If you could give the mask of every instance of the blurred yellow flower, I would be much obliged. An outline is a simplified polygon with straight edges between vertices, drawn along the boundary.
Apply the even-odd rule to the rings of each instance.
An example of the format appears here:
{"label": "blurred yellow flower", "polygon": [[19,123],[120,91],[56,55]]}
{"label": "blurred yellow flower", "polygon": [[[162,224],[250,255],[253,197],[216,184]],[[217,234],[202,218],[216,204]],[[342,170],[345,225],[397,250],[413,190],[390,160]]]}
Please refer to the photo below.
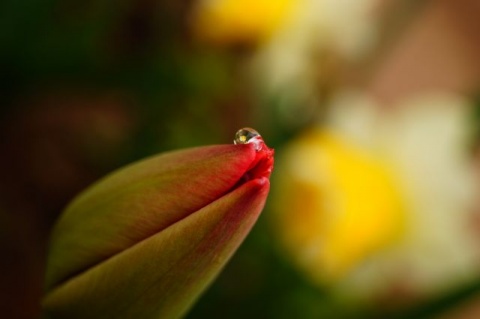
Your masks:
{"label": "blurred yellow flower", "polygon": [[359,262],[393,241],[402,229],[403,215],[400,197],[390,174],[383,163],[337,134],[324,130],[318,129],[307,132],[295,140],[284,153],[285,166],[279,169],[282,173],[279,178],[279,192],[276,203],[279,214],[278,225],[282,239],[288,250],[296,258],[296,262],[305,270],[312,279],[322,282],[338,279],[346,274]]}
{"label": "blurred yellow flower", "polygon": [[241,43],[255,43],[263,41],[267,39],[288,20],[294,5],[298,5],[298,1],[288,0],[204,0],[199,2],[192,21],[194,30],[199,37],[206,40],[222,44]]}
{"label": "blurred yellow flower", "polygon": [[407,100],[396,108],[382,109],[363,94],[339,94],[333,101],[325,124],[296,138],[279,154],[276,186],[273,195],[275,229],[289,257],[313,282],[330,285],[345,296],[366,299],[388,295],[400,289],[408,296],[421,296],[437,293],[466,281],[478,273],[480,254],[477,237],[469,226],[474,205],[476,185],[473,162],[465,147],[469,131],[470,104],[462,98],[454,95],[430,95]]}

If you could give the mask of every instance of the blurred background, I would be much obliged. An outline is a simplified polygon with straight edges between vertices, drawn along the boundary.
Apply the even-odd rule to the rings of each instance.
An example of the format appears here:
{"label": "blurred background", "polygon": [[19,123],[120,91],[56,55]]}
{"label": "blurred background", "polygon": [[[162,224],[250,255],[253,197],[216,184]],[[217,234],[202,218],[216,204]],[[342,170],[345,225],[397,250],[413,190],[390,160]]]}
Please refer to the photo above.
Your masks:
{"label": "blurred background", "polygon": [[277,154],[271,193],[265,211],[249,237],[208,292],[203,296],[187,318],[480,318],[480,128],[480,3],[475,0],[351,0],[120,0],[3,0],[0,5],[0,252],[0,305],[3,318],[36,318],[39,314],[49,230],[67,203],[92,182],[127,163],[163,151],[201,145],[231,143],[237,129],[247,126],[256,128]]}

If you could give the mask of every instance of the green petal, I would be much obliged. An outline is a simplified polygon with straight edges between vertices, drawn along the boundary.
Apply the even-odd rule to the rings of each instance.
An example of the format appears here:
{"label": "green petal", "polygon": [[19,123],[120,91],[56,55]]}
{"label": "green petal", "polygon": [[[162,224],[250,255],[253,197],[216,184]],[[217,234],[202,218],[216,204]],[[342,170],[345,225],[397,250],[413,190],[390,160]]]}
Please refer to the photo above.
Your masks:
{"label": "green petal", "polygon": [[176,318],[182,316],[219,272],[243,240],[255,222],[263,207],[269,188],[269,182],[265,177],[248,182],[232,192],[169,227],[75,277],[51,291],[44,301],[44,307],[51,318]]}
{"label": "green petal", "polygon": [[43,303],[46,315],[52,318],[173,318],[181,316],[219,272],[249,231],[262,209],[268,194],[269,184],[268,178],[254,175],[254,179],[245,182],[245,177],[259,159],[252,145],[221,145],[186,150],[164,154],[134,164],[107,177],[83,193],[67,208],[54,229],[47,267],[47,293]]}

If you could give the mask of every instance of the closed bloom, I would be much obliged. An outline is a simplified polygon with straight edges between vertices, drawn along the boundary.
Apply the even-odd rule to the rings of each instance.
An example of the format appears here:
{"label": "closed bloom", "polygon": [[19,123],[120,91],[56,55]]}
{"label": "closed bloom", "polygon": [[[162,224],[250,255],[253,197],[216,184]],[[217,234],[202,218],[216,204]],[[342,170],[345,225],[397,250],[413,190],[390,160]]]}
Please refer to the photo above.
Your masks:
{"label": "closed bloom", "polygon": [[273,151],[265,146],[258,152],[253,144],[239,145],[223,145],[195,148],[163,154],[135,163],[112,174],[88,189],[72,202],[61,217],[53,232],[48,260],[46,280],[46,295],[42,303],[48,318],[175,318],[183,315],[220,271],[253,226],[265,203],[269,189],[269,178],[273,163]]}

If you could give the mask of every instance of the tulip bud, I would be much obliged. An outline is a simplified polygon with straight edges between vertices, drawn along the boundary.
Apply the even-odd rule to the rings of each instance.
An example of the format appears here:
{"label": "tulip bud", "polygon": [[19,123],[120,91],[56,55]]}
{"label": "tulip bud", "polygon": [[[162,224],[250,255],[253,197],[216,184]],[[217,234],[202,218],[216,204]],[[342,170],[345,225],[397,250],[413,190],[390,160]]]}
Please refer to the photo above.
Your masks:
{"label": "tulip bud", "polygon": [[42,305],[48,318],[174,318],[182,316],[217,275],[241,243],[254,224],[264,206],[269,190],[269,177],[273,164],[273,151],[266,146],[259,151],[251,144],[238,145],[222,145],[190,149],[163,154],[135,163],[112,174],[85,191],[68,207],[54,228],[48,260],[46,282],[47,292]]}

